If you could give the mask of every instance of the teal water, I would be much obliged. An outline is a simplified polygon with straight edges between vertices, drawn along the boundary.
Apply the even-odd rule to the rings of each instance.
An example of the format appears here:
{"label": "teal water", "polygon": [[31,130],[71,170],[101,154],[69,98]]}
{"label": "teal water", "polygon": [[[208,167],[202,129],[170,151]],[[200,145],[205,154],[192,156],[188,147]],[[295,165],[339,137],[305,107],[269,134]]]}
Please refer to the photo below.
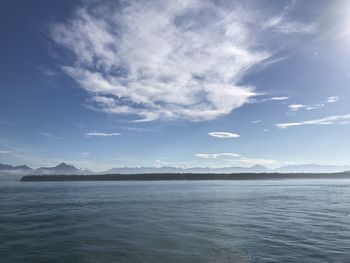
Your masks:
{"label": "teal water", "polygon": [[161,182],[81,182],[27,183],[10,180],[0,180],[0,262],[36,262],[97,262],[101,263],[108,262],[350,262],[350,180],[295,180],[263,181],[183,181]]}

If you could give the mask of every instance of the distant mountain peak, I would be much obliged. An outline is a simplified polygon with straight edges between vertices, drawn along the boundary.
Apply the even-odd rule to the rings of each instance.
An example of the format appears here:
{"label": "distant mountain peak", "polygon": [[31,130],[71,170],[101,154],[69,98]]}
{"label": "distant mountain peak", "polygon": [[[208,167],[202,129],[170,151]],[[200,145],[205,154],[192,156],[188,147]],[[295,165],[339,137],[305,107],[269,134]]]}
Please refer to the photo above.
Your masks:
{"label": "distant mountain peak", "polygon": [[53,167],[41,167],[35,170],[36,173],[41,174],[76,174],[80,172],[80,170],[75,167],[75,166],[67,164],[63,162]]}
{"label": "distant mountain peak", "polygon": [[54,168],[59,169],[67,169],[78,170],[75,166],[66,164],[67,163],[63,162],[61,163],[54,167]]}

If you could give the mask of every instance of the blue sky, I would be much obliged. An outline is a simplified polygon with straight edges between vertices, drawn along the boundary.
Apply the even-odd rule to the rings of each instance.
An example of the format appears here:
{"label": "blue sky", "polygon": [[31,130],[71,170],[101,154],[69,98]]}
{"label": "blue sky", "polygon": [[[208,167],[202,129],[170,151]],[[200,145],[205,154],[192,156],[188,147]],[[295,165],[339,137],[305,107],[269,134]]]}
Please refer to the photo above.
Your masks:
{"label": "blue sky", "polygon": [[48,1],[40,0],[28,1],[6,0],[1,2],[0,14],[2,38],[0,42],[0,163],[27,164],[31,166],[54,165],[63,161],[82,167],[97,170],[127,166],[174,166],[183,167],[200,166],[211,167],[263,165],[269,167],[305,163],[350,165],[350,88],[350,4],[346,1],[194,1]]}

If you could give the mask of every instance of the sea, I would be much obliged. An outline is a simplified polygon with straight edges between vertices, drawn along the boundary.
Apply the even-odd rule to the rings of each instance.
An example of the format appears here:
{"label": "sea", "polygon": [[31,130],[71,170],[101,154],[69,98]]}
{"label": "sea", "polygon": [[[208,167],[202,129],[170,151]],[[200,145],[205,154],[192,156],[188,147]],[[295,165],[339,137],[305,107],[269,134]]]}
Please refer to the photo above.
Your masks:
{"label": "sea", "polygon": [[12,178],[0,179],[0,263],[39,263],[62,262],[66,263],[161,262],[306,262],[350,262],[350,180],[301,180],[223,181],[160,181],[144,182],[140,181],[108,182],[21,182]]}

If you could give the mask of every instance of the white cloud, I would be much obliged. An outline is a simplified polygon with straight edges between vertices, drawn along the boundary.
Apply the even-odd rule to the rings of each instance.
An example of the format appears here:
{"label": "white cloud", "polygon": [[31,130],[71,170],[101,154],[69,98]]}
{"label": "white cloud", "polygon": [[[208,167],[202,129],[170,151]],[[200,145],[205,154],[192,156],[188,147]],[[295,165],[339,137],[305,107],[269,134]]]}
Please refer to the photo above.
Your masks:
{"label": "white cloud", "polygon": [[285,96],[284,96],[282,97],[271,97],[270,100],[277,101],[287,100],[290,98]]}
{"label": "white cloud", "polygon": [[263,121],[261,120],[253,120],[255,121],[251,121],[251,123],[255,124],[260,123]]}
{"label": "white cloud", "polygon": [[89,6],[82,7],[75,12],[74,17],[65,23],[57,24],[52,27],[52,36],[57,43],[72,51],[76,58],[74,65],[63,67],[64,72],[77,81],[80,86],[91,94],[92,109],[114,114],[125,114],[138,116],[138,121],[150,121],[158,119],[181,119],[193,121],[211,120],[227,114],[246,103],[255,94],[254,87],[240,84],[243,77],[247,75],[254,67],[270,58],[273,52],[269,42],[272,33],[281,32],[301,32],[306,30],[306,25],[288,22],[285,15],[277,21],[270,21],[268,25],[260,26],[271,15],[237,5],[221,5],[217,3],[206,1],[188,0],[190,1],[140,1],[124,2],[117,8],[103,4],[93,8]]}
{"label": "white cloud", "polygon": [[334,103],[338,101],[340,99],[339,96],[330,96],[332,97],[328,97],[326,102],[329,103]]}
{"label": "white cloud", "polygon": [[305,105],[299,104],[291,104],[287,106],[289,107],[288,108],[292,111],[299,111],[301,109],[306,107]]}
{"label": "white cloud", "polygon": [[288,105],[288,108],[292,111],[296,111],[294,112],[301,110],[301,109],[312,110],[320,108],[325,106],[325,104],[321,103],[319,104],[312,104],[308,105],[298,104],[292,104]]}
{"label": "white cloud", "polygon": [[320,104],[316,104],[308,105],[306,106],[306,110],[311,110],[321,108],[325,106],[325,104],[321,103]]}
{"label": "white cloud", "polygon": [[215,159],[223,157],[239,157],[242,155],[235,153],[211,153],[213,154],[207,153],[199,153],[194,155],[196,156],[196,157],[208,159]]}
{"label": "white cloud", "polygon": [[327,105],[325,103],[333,103],[337,102],[340,98],[337,96],[330,96],[332,97],[328,97],[324,103],[313,104],[303,105],[305,104],[292,104],[288,105],[288,108],[292,111],[298,111],[302,109],[311,110],[318,109],[323,107]]}
{"label": "white cloud", "polygon": [[[266,97],[258,99],[257,98],[253,98],[249,99],[248,103],[260,103],[274,101],[274,102],[279,101],[284,101],[289,99],[289,97],[285,96],[276,96],[274,97]],[[261,96],[265,96],[268,94],[262,93],[258,93],[260,94],[255,94],[255,97]]]}
{"label": "white cloud", "polygon": [[209,132],[208,134],[213,137],[222,138],[236,138],[240,137],[240,135],[235,133],[229,132]]}
{"label": "white cloud", "polygon": [[304,121],[300,122],[296,122],[284,123],[276,124],[277,127],[281,129],[285,129],[293,126],[312,125],[322,125],[341,124],[346,124],[350,122],[350,114],[345,114],[347,115],[339,115],[331,116],[319,119]]}
{"label": "white cloud", "polygon": [[86,133],[85,136],[88,137],[105,137],[118,136],[122,134],[120,133],[113,133],[97,132],[88,132],[90,133]]}
{"label": "white cloud", "polygon": [[287,162],[270,159],[264,158],[248,158],[235,153],[202,153],[198,154],[195,154],[196,157],[207,159],[217,159],[225,157],[223,161],[231,165],[240,165],[244,166],[249,165],[271,165],[286,164],[290,164],[290,162]]}

